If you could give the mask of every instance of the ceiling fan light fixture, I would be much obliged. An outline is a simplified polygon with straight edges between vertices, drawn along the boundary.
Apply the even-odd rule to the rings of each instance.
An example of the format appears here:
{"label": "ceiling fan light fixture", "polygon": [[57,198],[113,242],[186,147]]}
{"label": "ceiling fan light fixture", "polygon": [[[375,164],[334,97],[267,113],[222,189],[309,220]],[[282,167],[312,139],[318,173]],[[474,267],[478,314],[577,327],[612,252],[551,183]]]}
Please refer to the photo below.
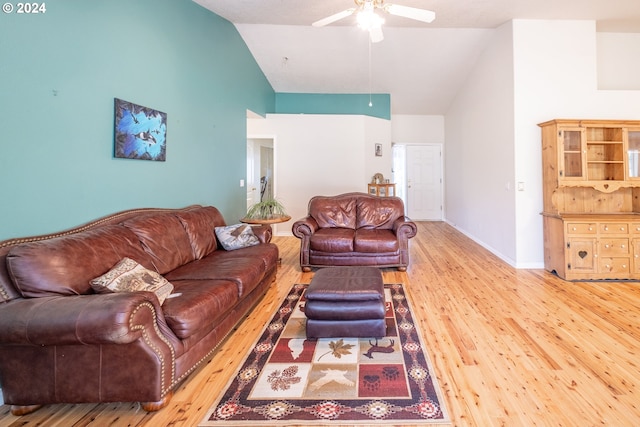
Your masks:
{"label": "ceiling fan light fixture", "polygon": [[360,29],[366,30],[370,30],[376,28],[380,28],[384,22],[384,19],[374,12],[372,8],[366,8],[366,4],[364,9],[357,14],[357,22]]}
{"label": "ceiling fan light fixture", "polygon": [[374,43],[383,40],[382,25],[385,22],[382,16],[375,12],[376,10],[398,16],[429,23],[435,19],[435,14],[433,11],[404,6],[393,4],[385,4],[383,0],[354,0],[356,6],[312,23],[316,27],[322,27],[347,17],[355,13],[358,26],[362,29],[368,31],[370,36],[370,40]]}

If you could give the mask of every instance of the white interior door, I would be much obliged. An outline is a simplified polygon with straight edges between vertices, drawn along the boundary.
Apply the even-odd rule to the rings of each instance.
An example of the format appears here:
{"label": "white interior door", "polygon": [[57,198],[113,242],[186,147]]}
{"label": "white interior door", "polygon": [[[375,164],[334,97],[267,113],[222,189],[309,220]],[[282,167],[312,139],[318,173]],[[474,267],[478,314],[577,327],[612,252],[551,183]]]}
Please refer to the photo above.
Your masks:
{"label": "white interior door", "polygon": [[413,220],[442,220],[442,148],[440,144],[427,144],[423,145],[406,145],[406,155],[407,215]]}

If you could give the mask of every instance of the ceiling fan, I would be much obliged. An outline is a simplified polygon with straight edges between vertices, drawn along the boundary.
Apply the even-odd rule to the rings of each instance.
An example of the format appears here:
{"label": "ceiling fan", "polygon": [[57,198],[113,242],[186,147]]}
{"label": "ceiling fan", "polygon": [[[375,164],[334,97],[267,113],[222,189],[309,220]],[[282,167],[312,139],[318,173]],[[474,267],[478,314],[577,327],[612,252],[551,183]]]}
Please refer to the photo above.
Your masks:
{"label": "ceiling fan", "polygon": [[357,17],[358,25],[362,28],[369,31],[371,42],[375,43],[383,40],[383,36],[381,26],[384,20],[381,16],[375,13],[377,9],[381,10],[392,15],[403,17],[429,23],[435,19],[435,12],[427,10],[387,3],[382,0],[354,0],[356,7],[351,8],[319,20],[311,24],[316,27],[320,27],[325,26],[347,17],[357,12]]}

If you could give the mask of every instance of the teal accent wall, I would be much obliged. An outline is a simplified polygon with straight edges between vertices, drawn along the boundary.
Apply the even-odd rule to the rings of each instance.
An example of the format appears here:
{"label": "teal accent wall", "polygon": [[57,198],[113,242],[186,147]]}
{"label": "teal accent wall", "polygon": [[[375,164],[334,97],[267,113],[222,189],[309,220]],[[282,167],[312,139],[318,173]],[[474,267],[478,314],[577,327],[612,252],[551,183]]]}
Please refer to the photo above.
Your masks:
{"label": "teal accent wall", "polygon": [[[276,113],[285,114],[350,114],[365,115],[390,120],[391,116],[390,99],[390,94],[314,94],[292,93],[276,93]],[[372,107],[368,106],[371,99]]]}
{"label": "teal accent wall", "polygon": [[[46,13],[37,15],[0,14],[0,179],[2,186],[0,209],[0,239],[59,231],[120,210],[141,207],[180,207],[192,204],[214,205],[220,209],[229,223],[236,222],[246,210],[246,189],[240,187],[240,180],[246,178],[246,109],[264,114],[275,110],[275,93],[232,24],[189,0],[58,0],[46,3]],[[167,113],[167,160],[163,162],[117,159],[113,156],[114,98],[119,98]]]}

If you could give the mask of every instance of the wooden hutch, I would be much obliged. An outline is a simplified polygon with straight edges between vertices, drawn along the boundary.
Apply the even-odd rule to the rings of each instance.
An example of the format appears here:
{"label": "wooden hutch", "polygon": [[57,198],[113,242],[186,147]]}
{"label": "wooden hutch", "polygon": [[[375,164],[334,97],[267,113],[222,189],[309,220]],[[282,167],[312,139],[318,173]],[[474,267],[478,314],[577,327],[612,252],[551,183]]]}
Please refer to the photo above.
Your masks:
{"label": "wooden hutch", "polygon": [[553,120],[539,124],[542,130],[544,252],[546,270],[556,272],[560,278],[569,280],[622,279],[640,279],[640,121],[588,120]]}

